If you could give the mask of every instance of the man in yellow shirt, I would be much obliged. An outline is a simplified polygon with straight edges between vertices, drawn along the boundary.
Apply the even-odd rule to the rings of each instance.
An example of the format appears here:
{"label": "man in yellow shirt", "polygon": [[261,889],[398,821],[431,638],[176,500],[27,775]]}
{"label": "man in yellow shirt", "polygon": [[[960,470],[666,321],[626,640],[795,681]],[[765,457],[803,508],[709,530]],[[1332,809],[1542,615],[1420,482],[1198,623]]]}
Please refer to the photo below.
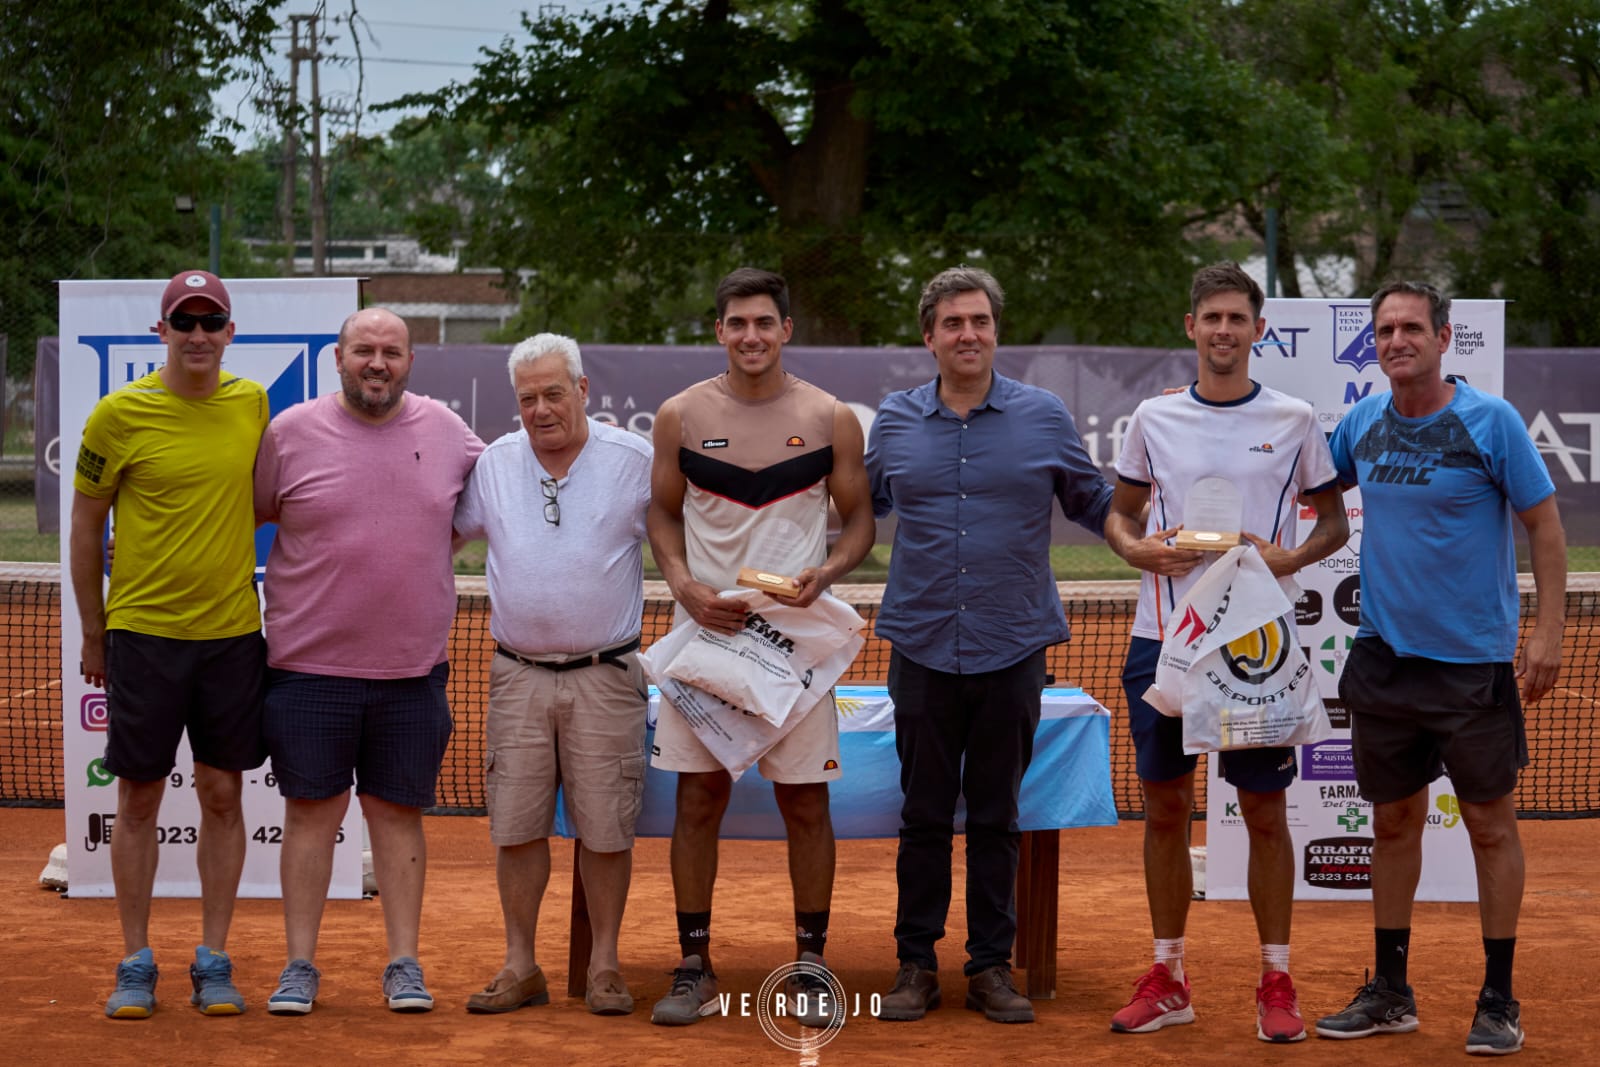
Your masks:
{"label": "man in yellow shirt", "polygon": [[[240,773],[264,762],[261,715],[264,650],[254,578],[252,466],[270,411],[262,386],[221,371],[222,355],[234,336],[230,297],[219,278],[199,270],[175,275],[163,294],[157,332],[168,352],[162,368],[101,399],[88,418],[76,464],[70,538],[70,570],[83,630],[81,669],[87,683],[105,688],[110,716],[104,766],[118,777],[118,808],[110,858],[125,951],[105,1013],[112,1018],[148,1018],[154,1010],[157,969],[147,939],[150,905],[157,865],[160,806],[180,737],[188,732],[201,814],[197,853],[203,905],[203,939],[190,970],[194,1005],[210,1016],[243,1012],[225,945],[246,848]],[[103,593],[105,528],[115,504],[117,547],[107,598]]]}

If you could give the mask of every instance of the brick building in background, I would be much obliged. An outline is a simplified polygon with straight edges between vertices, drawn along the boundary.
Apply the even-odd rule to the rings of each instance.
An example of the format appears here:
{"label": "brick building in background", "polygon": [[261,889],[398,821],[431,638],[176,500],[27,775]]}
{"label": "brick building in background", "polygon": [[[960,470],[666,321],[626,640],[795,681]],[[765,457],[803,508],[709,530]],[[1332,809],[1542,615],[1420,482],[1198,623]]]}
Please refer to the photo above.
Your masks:
{"label": "brick building in background", "polygon": [[[458,254],[438,255],[422,250],[415,238],[399,236],[364,240],[329,240],[328,245],[328,274],[362,277],[363,305],[387,307],[406,320],[414,344],[481,343],[489,333],[502,327],[517,309],[517,298],[497,269],[461,268]],[[309,243],[296,247],[295,276],[308,277],[313,273]]]}

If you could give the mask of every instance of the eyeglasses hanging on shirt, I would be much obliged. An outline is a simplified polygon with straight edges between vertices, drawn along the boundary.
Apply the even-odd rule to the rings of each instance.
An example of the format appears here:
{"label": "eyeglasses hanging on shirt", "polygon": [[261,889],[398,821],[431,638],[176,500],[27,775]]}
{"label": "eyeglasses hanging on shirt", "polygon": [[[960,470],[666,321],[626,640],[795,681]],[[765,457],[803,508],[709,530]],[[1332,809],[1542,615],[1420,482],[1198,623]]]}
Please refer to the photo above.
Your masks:
{"label": "eyeglasses hanging on shirt", "polygon": [[546,500],[544,507],[544,517],[547,522],[556,526],[560,526],[560,509],[558,501],[558,483],[555,478],[545,477],[539,481]]}

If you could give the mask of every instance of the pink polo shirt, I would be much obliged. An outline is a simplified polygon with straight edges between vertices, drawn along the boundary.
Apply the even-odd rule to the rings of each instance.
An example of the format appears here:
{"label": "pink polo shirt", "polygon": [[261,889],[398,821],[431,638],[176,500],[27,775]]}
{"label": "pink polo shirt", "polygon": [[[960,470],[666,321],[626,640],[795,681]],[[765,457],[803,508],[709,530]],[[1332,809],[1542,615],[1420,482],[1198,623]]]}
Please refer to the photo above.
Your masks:
{"label": "pink polo shirt", "polygon": [[433,399],[407,393],[400,413],[381,425],[368,424],[345,411],[335,393],[293,406],[271,421],[262,439],[254,473],[256,519],[279,524],[266,566],[265,621],[269,666],[292,671],[374,679],[420,677],[447,658],[447,642],[456,604],[451,551],[453,510],[483,444],[458,416]]}

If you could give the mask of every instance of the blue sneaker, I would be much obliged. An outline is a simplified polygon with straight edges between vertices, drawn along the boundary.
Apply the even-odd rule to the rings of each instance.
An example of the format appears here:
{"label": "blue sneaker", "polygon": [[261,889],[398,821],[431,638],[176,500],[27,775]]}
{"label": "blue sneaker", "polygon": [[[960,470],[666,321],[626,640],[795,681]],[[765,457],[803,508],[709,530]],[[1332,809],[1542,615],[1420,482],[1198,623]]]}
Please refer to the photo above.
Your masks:
{"label": "blue sneaker", "polygon": [[433,1010],[434,1002],[424,983],[422,970],[418,961],[412,957],[402,957],[392,962],[386,967],[383,978],[383,990],[389,1010],[399,1012],[425,1012]]}
{"label": "blue sneaker", "polygon": [[289,962],[280,975],[279,986],[266,1003],[270,1014],[306,1014],[311,1011],[319,988],[320,972],[307,960],[297,958]]}
{"label": "blue sneaker", "polygon": [[117,967],[115,991],[106,1002],[105,1013],[109,1018],[134,1019],[150,1018],[155,1009],[155,990],[159,973],[150,948],[146,947],[122,960]]}
{"label": "blue sneaker", "polygon": [[245,1009],[245,1002],[233,983],[231,960],[227,954],[202,945],[196,947],[196,962],[190,966],[190,975],[193,986],[191,1001],[203,1014],[215,1016],[242,1014]]}

